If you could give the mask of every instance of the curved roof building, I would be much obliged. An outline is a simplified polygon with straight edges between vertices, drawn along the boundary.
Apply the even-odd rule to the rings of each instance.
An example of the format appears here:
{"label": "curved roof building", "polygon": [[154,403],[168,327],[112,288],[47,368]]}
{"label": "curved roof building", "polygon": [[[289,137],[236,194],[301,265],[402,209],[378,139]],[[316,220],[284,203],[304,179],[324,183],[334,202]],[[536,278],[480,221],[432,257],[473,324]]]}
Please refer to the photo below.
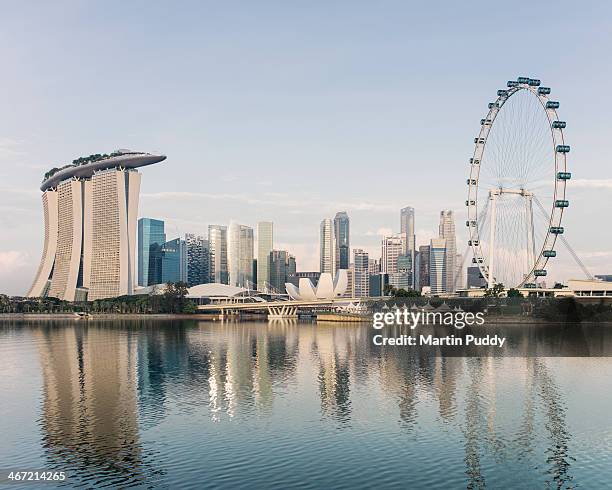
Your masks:
{"label": "curved roof building", "polygon": [[136,168],[163,161],[166,156],[126,150],[119,150],[110,154],[98,154],[74,160],[72,164],[46,172],[41,186],[45,227],[43,254],[35,279],[28,295],[32,297],[50,296],[69,301],[98,299],[132,294],[136,281],[136,262],[135,258],[136,226],[141,175]]}
{"label": "curved roof building", "polygon": [[285,283],[286,290],[291,299],[302,301],[313,301],[318,299],[327,300],[343,296],[347,289],[348,285],[348,275],[347,270],[339,268],[333,281],[331,273],[321,273],[316,289],[309,278],[300,278],[298,289],[291,283]]}

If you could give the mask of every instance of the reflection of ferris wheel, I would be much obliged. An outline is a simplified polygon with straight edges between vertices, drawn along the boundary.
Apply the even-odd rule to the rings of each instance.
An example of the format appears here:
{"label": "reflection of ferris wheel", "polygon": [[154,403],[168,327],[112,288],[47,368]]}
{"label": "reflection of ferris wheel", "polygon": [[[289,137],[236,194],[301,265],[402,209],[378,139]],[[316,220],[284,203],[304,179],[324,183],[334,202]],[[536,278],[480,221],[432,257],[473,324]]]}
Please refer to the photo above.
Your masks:
{"label": "reflection of ferris wheel", "polygon": [[506,89],[498,90],[496,100],[489,104],[489,112],[481,122],[480,132],[475,141],[474,155],[470,162],[467,199],[469,242],[473,252],[473,261],[479,268],[489,287],[501,282],[507,287],[534,287],[538,277],[546,276],[546,265],[549,259],[556,256],[555,243],[564,230],[561,224],[564,209],[569,205],[566,195],[566,182],[571,178],[566,160],[570,147],[565,144],[563,130],[567,123],[558,119],[557,110],[560,102],[549,100],[550,88],[540,86],[540,80],[520,77],[515,81],[508,81]]}

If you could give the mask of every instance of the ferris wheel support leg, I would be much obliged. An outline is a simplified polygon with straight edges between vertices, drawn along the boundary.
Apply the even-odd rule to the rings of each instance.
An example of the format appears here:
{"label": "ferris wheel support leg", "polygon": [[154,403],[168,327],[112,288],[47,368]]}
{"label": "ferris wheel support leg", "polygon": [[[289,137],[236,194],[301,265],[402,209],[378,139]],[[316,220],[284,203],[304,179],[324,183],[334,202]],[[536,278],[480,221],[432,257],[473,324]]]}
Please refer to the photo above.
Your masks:
{"label": "ferris wheel support leg", "polygon": [[491,215],[490,232],[490,242],[489,259],[488,282],[488,287],[489,289],[493,288],[494,284],[494,257],[495,245],[496,211],[496,195],[491,193],[490,198]]}
{"label": "ferris wheel support leg", "polygon": [[529,270],[534,267],[535,261],[535,242],[534,233],[533,210],[533,204],[532,197],[528,196],[526,200],[526,214],[527,236],[527,247],[528,269]]}

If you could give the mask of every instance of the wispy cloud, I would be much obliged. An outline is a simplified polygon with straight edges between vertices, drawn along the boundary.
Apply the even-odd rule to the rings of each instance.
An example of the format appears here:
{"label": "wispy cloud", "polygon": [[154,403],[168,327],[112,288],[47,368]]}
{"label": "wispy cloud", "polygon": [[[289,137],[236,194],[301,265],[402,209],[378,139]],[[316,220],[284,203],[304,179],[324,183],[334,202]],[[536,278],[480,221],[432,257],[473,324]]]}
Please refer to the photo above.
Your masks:
{"label": "wispy cloud", "polygon": [[270,192],[262,193],[260,197],[244,194],[218,193],[209,193],[185,191],[164,191],[154,193],[143,193],[141,197],[148,199],[176,201],[181,200],[195,200],[199,199],[216,200],[227,200],[244,203],[251,205],[272,206],[281,206],[286,209],[308,209],[318,213],[327,213],[340,210],[355,211],[391,212],[397,210],[397,205],[388,203],[357,201],[331,201],[318,196],[309,195],[288,197],[288,194]]}
{"label": "wispy cloud", "polygon": [[574,188],[604,189],[612,190],[612,179],[574,179],[576,180],[571,180],[569,185]]}

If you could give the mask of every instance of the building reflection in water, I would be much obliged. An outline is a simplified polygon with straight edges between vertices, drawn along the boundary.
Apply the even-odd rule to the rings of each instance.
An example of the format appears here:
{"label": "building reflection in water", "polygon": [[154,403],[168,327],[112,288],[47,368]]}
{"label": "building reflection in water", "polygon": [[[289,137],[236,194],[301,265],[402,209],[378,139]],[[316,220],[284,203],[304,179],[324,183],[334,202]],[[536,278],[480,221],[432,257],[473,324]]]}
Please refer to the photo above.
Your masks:
{"label": "building reflection in water", "polygon": [[[197,322],[89,322],[76,326],[35,328],[43,375],[44,394],[41,419],[44,446],[51,464],[61,469],[69,465],[86,475],[106,473],[143,481],[157,470],[151,470],[139,433],[162,423],[170,412],[204,414],[214,422],[238,422],[237,418],[274,415],[276,397],[290,388],[298,390],[309,384],[315,385],[322,423],[329,422],[341,429],[351,427],[361,390],[369,390],[382,400],[393,400],[400,434],[420,430],[419,423],[426,407],[433,405],[440,424],[457,428],[462,436],[467,487],[484,488],[483,455],[489,455],[499,461],[513,458],[523,461],[535,456],[544,439],[547,443],[545,453],[550,486],[562,486],[571,484],[570,435],[565,421],[566,411],[564,396],[544,358],[468,358],[436,356],[420,350],[374,346],[368,327],[298,323],[289,321],[267,323]],[[503,397],[510,397],[519,408],[510,413],[499,413],[499,406],[505,406]]]}
{"label": "building reflection in water", "polygon": [[68,468],[83,475],[85,480],[111,474],[118,481],[122,481],[123,477],[138,478],[142,471],[142,450],[139,443],[138,416],[136,394],[137,355],[136,338],[128,331],[118,336],[116,331],[84,327],[72,328],[52,327],[35,329],[41,362],[43,382],[43,395],[40,425],[43,433],[42,440],[51,467],[62,469]]}

